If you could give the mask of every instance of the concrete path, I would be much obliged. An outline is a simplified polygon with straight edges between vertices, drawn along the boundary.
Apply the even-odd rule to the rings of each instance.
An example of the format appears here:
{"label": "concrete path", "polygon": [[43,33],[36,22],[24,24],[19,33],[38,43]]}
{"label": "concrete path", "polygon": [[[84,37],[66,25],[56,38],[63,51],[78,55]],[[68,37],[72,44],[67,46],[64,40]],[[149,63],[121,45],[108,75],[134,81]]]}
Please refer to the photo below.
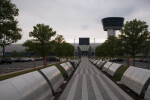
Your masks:
{"label": "concrete path", "polygon": [[83,57],[82,59],[81,57],[81,62],[67,86],[60,97],[59,100],[134,100],[122,90],[114,83],[109,79],[93,65],[89,62],[87,58]]}

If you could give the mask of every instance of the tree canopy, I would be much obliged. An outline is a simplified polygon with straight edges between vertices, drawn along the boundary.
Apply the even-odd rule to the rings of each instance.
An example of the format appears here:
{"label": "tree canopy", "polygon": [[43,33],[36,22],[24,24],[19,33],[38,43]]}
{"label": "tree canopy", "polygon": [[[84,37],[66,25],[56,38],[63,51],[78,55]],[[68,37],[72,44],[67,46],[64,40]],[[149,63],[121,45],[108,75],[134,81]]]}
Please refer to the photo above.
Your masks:
{"label": "tree canopy", "polygon": [[[141,53],[144,49],[142,48],[147,48],[147,46],[150,46],[149,42],[148,42],[150,39],[150,32],[148,30],[148,24],[147,26],[146,22],[140,20],[134,19],[131,21],[127,21],[124,25],[121,30],[121,34],[120,36],[123,42],[124,50],[126,54],[130,54],[134,59],[132,60],[135,60],[135,56],[136,54]],[[134,61],[133,65],[135,65],[135,61]]]}
{"label": "tree canopy", "polygon": [[37,53],[41,56],[43,57],[47,56],[47,55],[49,52],[52,46],[51,43],[52,45],[51,41],[51,37],[55,36],[56,35],[56,31],[52,31],[54,30],[47,25],[41,24],[37,24],[37,25],[33,27],[33,31],[29,33],[29,36],[34,38],[35,39],[28,40],[22,45],[28,48],[25,49],[28,51],[33,51]]}
{"label": "tree canopy", "polygon": [[66,41],[65,40],[63,36],[61,35],[57,35],[57,36],[54,41],[54,53],[57,54],[55,55],[59,57],[59,58],[63,56],[63,54],[62,51],[63,53],[62,48],[62,43]]}
{"label": "tree canopy", "polygon": [[69,56],[70,57],[74,55],[74,46],[69,43],[63,42],[62,45],[62,53],[63,55],[61,56],[66,57],[67,60]]}
{"label": "tree canopy", "polygon": [[19,13],[18,12],[19,10],[17,9],[15,4],[12,4],[10,0],[0,0],[0,45],[3,49],[3,57],[5,53],[5,46],[8,45],[13,44],[11,43],[17,42],[20,38],[21,40],[22,35],[20,34],[21,30],[21,28],[18,28],[18,22],[15,18],[16,15],[17,17]]}
{"label": "tree canopy", "polygon": [[57,35],[57,36],[54,41],[55,41],[54,50],[54,51],[57,57],[58,55],[59,58],[63,57],[67,57],[66,58],[73,56],[74,51],[74,47],[70,44],[66,42],[65,41],[65,40],[62,35]]}
{"label": "tree canopy", "polygon": [[95,52],[96,50],[96,56],[101,57],[111,57],[120,56],[118,55],[122,54],[122,45],[121,40],[116,37],[112,36],[109,36],[105,42],[101,45],[97,47],[96,48]]}

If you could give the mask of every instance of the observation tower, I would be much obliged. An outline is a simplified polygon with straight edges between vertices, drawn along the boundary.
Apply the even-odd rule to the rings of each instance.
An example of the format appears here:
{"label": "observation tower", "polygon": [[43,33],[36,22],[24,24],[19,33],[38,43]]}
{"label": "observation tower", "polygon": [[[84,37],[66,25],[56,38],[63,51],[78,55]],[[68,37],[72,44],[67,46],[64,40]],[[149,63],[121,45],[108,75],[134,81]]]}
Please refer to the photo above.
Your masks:
{"label": "observation tower", "polygon": [[108,18],[103,18],[102,21],[102,23],[104,31],[107,31],[107,37],[112,36],[116,36],[116,32],[114,31],[119,30],[121,29],[123,25],[124,19],[123,17],[106,17]]}

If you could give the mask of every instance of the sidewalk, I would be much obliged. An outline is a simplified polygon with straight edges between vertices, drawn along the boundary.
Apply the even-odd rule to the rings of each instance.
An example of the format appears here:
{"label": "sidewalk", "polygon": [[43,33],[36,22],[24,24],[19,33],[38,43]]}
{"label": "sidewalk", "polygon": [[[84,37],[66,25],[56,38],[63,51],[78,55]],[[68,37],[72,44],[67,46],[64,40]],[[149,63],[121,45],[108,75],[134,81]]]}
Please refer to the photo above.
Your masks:
{"label": "sidewalk", "polygon": [[109,79],[93,65],[89,62],[87,58],[82,58],[79,66],[75,72],[67,86],[61,95],[59,99],[60,100],[134,100],[129,96],[114,83]]}

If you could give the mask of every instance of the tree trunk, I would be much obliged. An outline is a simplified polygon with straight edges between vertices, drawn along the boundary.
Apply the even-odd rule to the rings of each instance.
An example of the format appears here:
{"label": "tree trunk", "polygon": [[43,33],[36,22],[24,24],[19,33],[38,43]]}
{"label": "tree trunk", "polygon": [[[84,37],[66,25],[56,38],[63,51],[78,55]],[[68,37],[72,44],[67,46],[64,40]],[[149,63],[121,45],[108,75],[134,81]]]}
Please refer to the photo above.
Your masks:
{"label": "tree trunk", "polygon": [[68,57],[66,57],[67,62],[68,61]]}
{"label": "tree trunk", "polygon": [[5,46],[1,47],[3,48],[3,58],[5,58]]}
{"label": "tree trunk", "polygon": [[45,57],[43,57],[43,67],[45,67]]}
{"label": "tree trunk", "polygon": [[147,57],[148,65],[148,70],[149,68],[149,57]]}
{"label": "tree trunk", "polygon": [[133,66],[135,66],[135,55],[133,55]]}
{"label": "tree trunk", "polygon": [[130,56],[131,55],[127,54],[126,61],[128,68],[130,65]]}
{"label": "tree trunk", "polygon": [[62,59],[58,57],[60,63],[61,60]]}
{"label": "tree trunk", "polygon": [[47,56],[45,56],[45,68],[47,65]]}

